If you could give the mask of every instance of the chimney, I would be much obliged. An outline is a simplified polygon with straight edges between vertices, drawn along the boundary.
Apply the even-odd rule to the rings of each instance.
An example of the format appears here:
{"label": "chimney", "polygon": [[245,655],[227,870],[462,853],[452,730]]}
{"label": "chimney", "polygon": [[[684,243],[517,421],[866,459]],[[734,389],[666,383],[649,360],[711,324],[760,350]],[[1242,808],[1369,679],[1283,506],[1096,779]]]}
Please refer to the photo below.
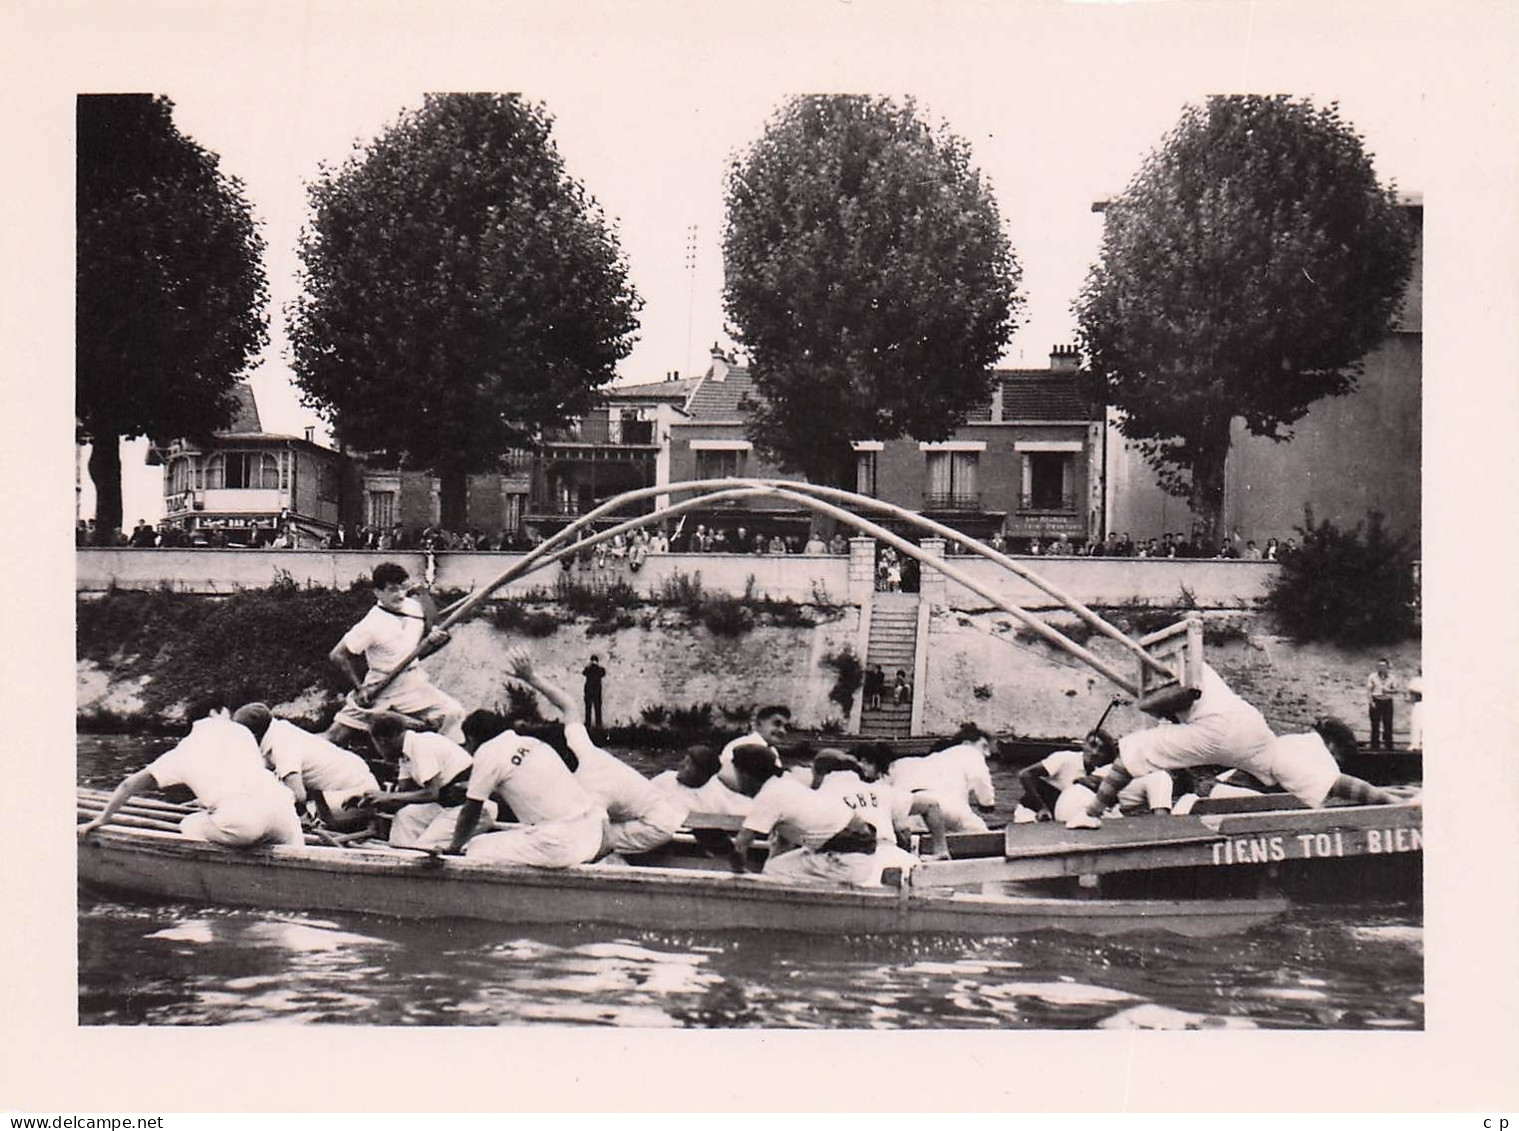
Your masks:
{"label": "chimney", "polygon": [[1079,370],[1080,366],[1080,352],[1072,345],[1057,346],[1053,347],[1050,353],[1050,370],[1055,371],[1065,371],[1069,372]]}
{"label": "chimney", "polygon": [[305,441],[309,443],[314,443],[314,426],[306,426],[304,430]]}
{"label": "chimney", "polygon": [[728,370],[728,359],[717,343],[714,342],[710,352],[711,364],[710,374],[713,381],[721,382],[725,380]]}

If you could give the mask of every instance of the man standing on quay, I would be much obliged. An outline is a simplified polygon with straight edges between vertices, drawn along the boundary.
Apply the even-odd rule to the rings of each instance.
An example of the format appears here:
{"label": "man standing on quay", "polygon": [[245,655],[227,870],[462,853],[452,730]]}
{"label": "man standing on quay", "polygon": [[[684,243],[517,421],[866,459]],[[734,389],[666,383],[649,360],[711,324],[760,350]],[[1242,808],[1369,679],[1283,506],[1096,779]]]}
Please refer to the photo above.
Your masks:
{"label": "man standing on quay", "polygon": [[1397,678],[1391,674],[1389,659],[1382,657],[1367,680],[1370,727],[1370,750],[1392,750],[1393,702],[1399,690]]}
{"label": "man standing on quay", "polygon": [[593,726],[598,732],[604,729],[602,713],[602,683],[607,672],[599,663],[599,657],[593,654],[588,665],[583,669],[584,685],[583,695],[584,707],[584,723],[588,728]]}

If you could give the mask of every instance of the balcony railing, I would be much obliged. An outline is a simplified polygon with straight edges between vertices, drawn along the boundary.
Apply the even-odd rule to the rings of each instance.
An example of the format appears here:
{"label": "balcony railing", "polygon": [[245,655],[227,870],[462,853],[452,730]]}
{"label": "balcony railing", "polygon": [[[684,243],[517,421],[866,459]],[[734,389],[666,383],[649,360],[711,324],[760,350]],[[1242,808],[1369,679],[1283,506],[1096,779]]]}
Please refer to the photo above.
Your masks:
{"label": "balcony railing", "polygon": [[925,510],[947,510],[956,511],[977,510],[981,509],[981,493],[959,491],[946,493],[924,493],[923,504]]}
{"label": "balcony railing", "polygon": [[1074,512],[1077,508],[1076,496],[1064,494],[1057,495],[1052,494],[1025,494],[1020,497],[1019,510],[1027,511]]}

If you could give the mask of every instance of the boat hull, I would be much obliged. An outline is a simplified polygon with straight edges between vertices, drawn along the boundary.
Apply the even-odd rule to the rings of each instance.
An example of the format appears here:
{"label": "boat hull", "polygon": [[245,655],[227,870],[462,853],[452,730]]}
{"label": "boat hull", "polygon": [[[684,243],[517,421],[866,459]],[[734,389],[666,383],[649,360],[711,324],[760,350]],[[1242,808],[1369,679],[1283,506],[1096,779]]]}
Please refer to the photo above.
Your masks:
{"label": "boat hull", "polygon": [[233,850],[160,832],[104,829],[79,846],[79,879],[89,887],[158,899],[262,908],[366,913],[406,919],[468,918],[515,924],[608,923],[640,928],[720,931],[771,929],[820,934],[972,933],[985,935],[1061,930],[1100,935],[1164,931],[1202,938],[1234,933],[1268,922],[1287,909],[1285,900],[1108,900],[1009,895],[1000,890],[843,889],[680,869],[594,865],[555,870],[500,866],[454,858],[443,861],[381,849],[311,847]]}

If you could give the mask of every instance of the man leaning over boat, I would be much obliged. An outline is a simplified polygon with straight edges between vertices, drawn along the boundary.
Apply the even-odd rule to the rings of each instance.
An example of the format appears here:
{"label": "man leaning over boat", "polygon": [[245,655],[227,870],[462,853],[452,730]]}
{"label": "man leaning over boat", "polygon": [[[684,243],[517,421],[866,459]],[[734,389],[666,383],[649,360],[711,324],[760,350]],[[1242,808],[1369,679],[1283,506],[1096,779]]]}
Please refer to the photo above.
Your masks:
{"label": "man leaning over boat", "polygon": [[[879,886],[886,867],[909,868],[915,859],[894,845],[880,845],[876,829],[838,797],[815,791],[794,778],[780,774],[768,749],[751,744],[734,750],[733,761],[742,791],[755,797],[755,805],[735,837],[730,862],[735,873],[748,871],[748,851],[758,837],[769,835],[772,843],[761,873],[766,877],[797,881],[821,881],[863,886]],[[782,850],[778,841],[782,839],[798,846]],[[878,794],[876,807],[890,807]]]}
{"label": "man leaning over boat", "polygon": [[[473,768],[473,759],[466,749],[437,733],[408,729],[397,716],[387,715],[376,719],[371,727],[371,741],[382,758],[397,765],[397,790],[388,793],[375,789],[362,800],[366,807],[393,813],[388,843],[401,847],[442,849],[452,840]],[[485,825],[491,825],[498,811],[492,802],[475,815]]]}
{"label": "man leaning over boat", "polygon": [[178,829],[184,837],[233,847],[304,844],[304,834],[290,791],[268,770],[253,733],[231,719],[223,708],[194,723],[188,736],[144,768],[128,776],[116,788],[100,814],[77,828],[81,840],[112,819],[131,797],[148,789],[186,785],[206,809],[184,817]]}
{"label": "man leaning over boat", "polygon": [[1130,733],[1119,739],[1119,755],[1085,812],[1070,817],[1067,828],[1095,828],[1129,781],[1155,771],[1220,765],[1245,771],[1267,787],[1277,785],[1313,809],[1321,807],[1330,796],[1359,804],[1393,804],[1402,799],[1341,771],[1338,759],[1355,749],[1353,736],[1328,720],[1314,733],[1276,737],[1258,710],[1232,691],[1209,665],[1203,664],[1201,683],[1191,704],[1179,714],[1177,721]]}
{"label": "man leaning over boat", "polygon": [[356,829],[368,823],[371,815],[359,804],[363,799],[380,793],[379,785],[364,758],[288,721],[275,718],[267,704],[256,702],[241,705],[233,714],[233,721],[247,728],[257,740],[266,765],[291,792],[298,810],[304,811],[309,802],[314,805],[323,825],[338,832]]}
{"label": "man leaning over boat", "polygon": [[[467,744],[473,749],[475,764],[447,852],[496,863],[558,868],[593,862],[605,853],[611,839],[607,812],[601,801],[577,781],[555,748],[538,739],[516,733],[500,715],[484,710],[473,712],[463,723]],[[518,824],[476,835],[478,818],[493,795],[500,797],[516,816]]]}
{"label": "man leaning over boat", "polygon": [[592,742],[581,707],[571,696],[537,672],[527,651],[514,648],[507,659],[512,673],[548,699],[560,711],[564,721],[564,740],[574,760],[573,777],[604,805],[610,821],[610,852],[621,854],[644,854],[669,843],[685,822],[689,811],[634,768]]}

